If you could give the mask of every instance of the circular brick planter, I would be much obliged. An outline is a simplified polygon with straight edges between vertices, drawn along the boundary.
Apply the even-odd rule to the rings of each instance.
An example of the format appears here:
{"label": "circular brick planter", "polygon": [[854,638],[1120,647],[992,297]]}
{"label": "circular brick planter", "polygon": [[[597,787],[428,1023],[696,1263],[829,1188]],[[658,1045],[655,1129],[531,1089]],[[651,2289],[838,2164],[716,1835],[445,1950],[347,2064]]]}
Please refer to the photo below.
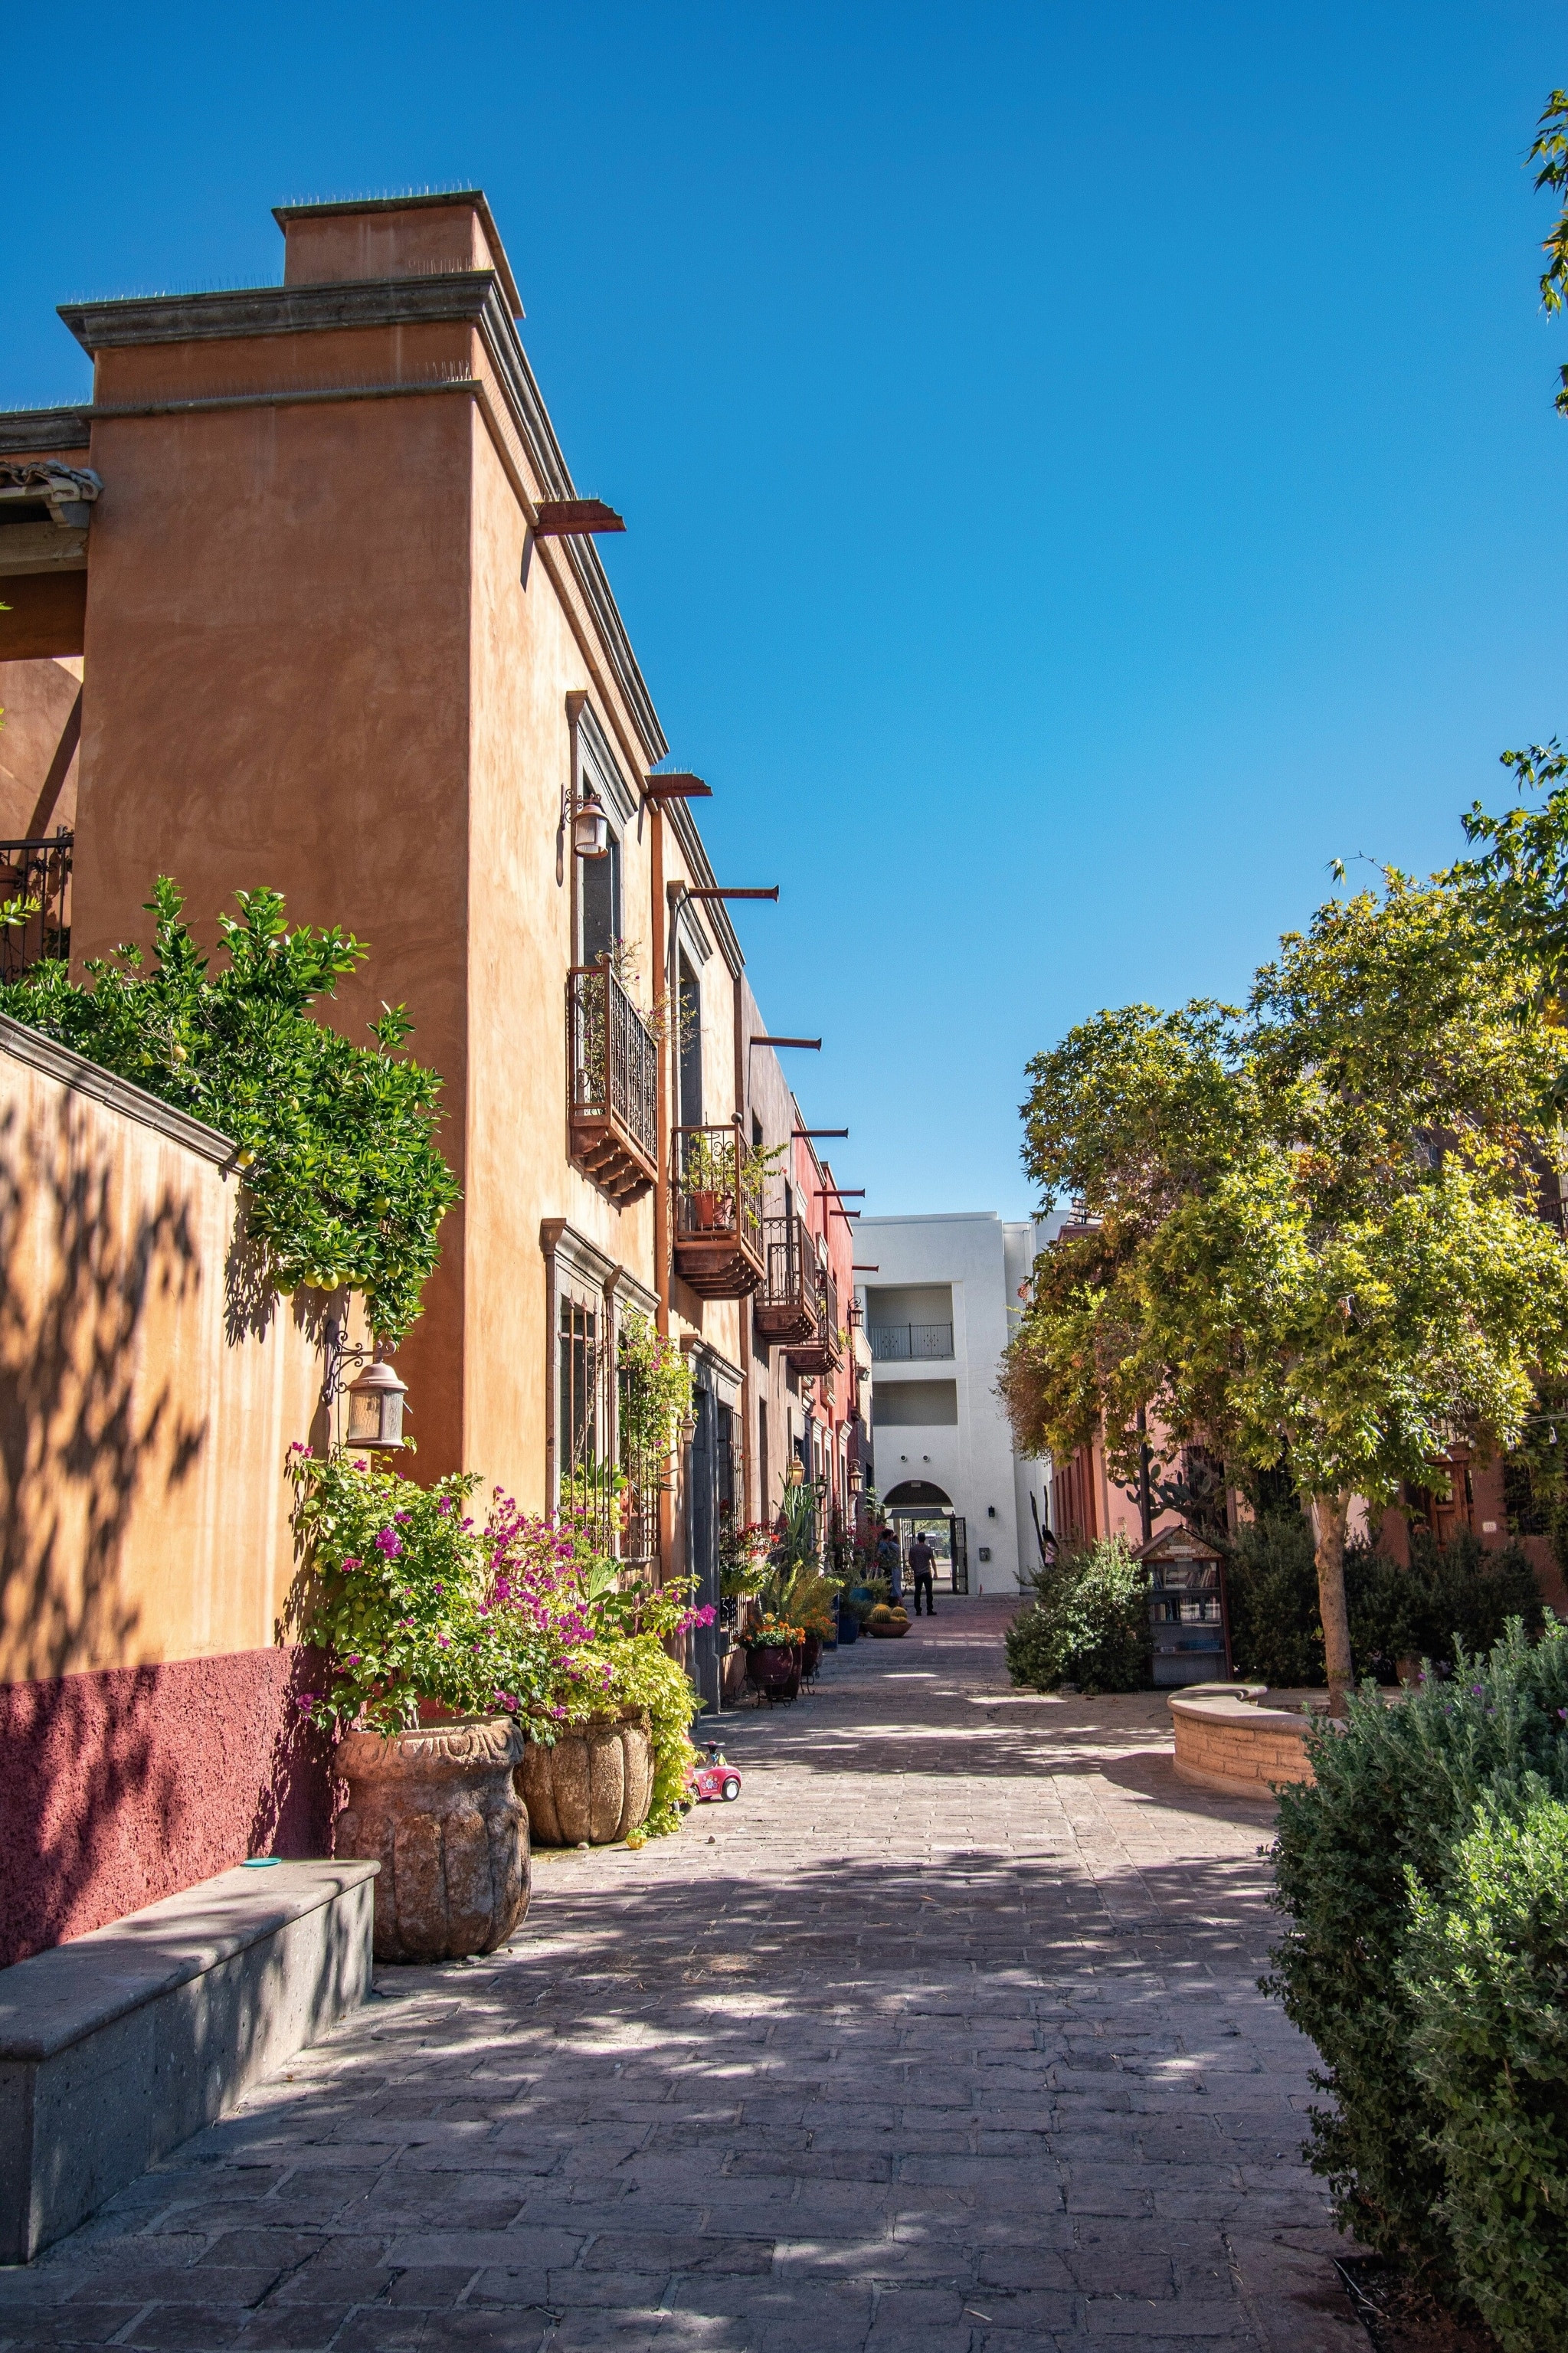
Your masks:
{"label": "circular brick planter", "polygon": [[1303,1750],[1311,1718],[1301,1712],[1302,1703],[1311,1702],[1315,1715],[1326,1707],[1326,1693],[1267,1694],[1265,1685],[1192,1686],[1169,1698],[1175,1736],[1175,1769],[1179,1778],[1191,1785],[1225,1794],[1269,1800],[1278,1784],[1313,1782],[1315,1776]]}

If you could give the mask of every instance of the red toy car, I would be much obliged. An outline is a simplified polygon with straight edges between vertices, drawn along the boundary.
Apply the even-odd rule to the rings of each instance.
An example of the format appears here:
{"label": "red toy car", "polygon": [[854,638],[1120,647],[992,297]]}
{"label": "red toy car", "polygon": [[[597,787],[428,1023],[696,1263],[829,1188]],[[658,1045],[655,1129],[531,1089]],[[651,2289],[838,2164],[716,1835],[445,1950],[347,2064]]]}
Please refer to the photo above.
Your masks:
{"label": "red toy car", "polygon": [[705,1758],[688,1774],[688,1787],[695,1801],[734,1801],[740,1794],[741,1778],[737,1768],[728,1764],[715,1743],[708,1742]]}

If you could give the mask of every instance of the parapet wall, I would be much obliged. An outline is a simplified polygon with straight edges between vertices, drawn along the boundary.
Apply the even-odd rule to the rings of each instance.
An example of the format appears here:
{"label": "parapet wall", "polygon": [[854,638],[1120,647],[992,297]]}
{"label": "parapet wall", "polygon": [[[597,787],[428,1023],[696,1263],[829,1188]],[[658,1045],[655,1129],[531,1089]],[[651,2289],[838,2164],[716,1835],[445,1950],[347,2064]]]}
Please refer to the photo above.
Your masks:
{"label": "parapet wall", "polygon": [[241,1192],[227,1140],[14,1022],[0,1019],[0,1965],[98,1926],[258,1852],[324,1852],[329,1817],[325,1757],[300,1736],[291,1691],[301,1664],[276,1634],[294,1571],[284,1459],[291,1440],[310,1440],[321,1403],[323,1297],[269,1294],[243,1242]]}

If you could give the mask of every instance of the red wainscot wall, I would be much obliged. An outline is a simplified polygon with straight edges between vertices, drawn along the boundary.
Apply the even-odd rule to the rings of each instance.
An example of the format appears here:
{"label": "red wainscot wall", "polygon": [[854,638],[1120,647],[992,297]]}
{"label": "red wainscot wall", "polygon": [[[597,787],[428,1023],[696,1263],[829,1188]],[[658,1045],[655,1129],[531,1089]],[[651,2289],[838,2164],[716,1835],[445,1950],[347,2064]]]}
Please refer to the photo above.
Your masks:
{"label": "red wainscot wall", "polygon": [[0,1756],[5,1761],[5,1793],[0,1813],[0,1968],[96,1927],[259,1852],[309,1858],[330,1851],[331,1816],[328,1744],[301,1725],[295,1694],[310,1682],[309,1654],[275,1648],[0,1686]]}
{"label": "red wainscot wall", "polygon": [[320,1412],[322,1323],[332,1302],[312,1293],[283,1301],[260,1288],[243,1241],[241,1193],[226,1140],[16,1024],[0,1018],[0,1964],[8,1964],[259,1853],[323,1854],[329,1846],[331,1783],[323,1745],[301,1725],[295,1695],[311,1681],[311,1658],[277,1641],[295,1569],[283,1461],[291,1440],[309,1440]]}

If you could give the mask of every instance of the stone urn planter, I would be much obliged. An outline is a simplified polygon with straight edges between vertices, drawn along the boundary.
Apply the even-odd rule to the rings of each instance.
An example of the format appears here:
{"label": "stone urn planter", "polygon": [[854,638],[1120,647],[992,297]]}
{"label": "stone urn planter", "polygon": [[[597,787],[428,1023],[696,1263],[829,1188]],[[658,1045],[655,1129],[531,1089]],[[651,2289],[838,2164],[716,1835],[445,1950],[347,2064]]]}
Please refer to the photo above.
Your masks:
{"label": "stone urn planter", "polygon": [[652,1802],[654,1766],[651,1725],[644,1715],[621,1719],[601,1718],[561,1733],[553,1747],[532,1740],[525,1743],[514,1776],[516,1789],[526,1806],[533,1836],[537,1843],[553,1847],[614,1843],[645,1822]]}
{"label": "stone urn planter", "polygon": [[387,1735],[367,1730],[351,1731],[335,1746],[334,1770],[348,1784],[348,1804],[335,1824],[337,1855],[380,1862],[375,1894],[374,1951],[377,1961],[437,1961],[491,1952],[504,1943],[526,1911],[530,1888],[527,1818],[512,1788],[518,1736],[509,1716],[440,1720]]}

